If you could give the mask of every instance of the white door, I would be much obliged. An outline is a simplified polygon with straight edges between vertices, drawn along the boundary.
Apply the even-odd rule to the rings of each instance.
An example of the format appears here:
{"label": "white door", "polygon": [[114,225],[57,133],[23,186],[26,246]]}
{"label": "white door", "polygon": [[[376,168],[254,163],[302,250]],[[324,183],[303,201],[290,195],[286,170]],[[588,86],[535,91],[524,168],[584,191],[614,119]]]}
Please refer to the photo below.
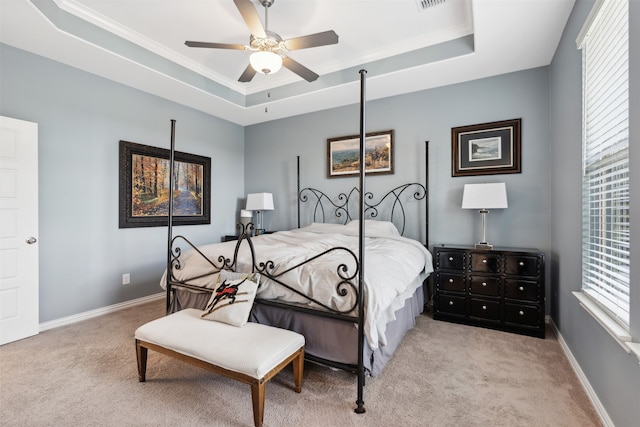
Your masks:
{"label": "white door", "polygon": [[38,124],[0,116],[0,345],[37,334],[39,330],[38,233]]}

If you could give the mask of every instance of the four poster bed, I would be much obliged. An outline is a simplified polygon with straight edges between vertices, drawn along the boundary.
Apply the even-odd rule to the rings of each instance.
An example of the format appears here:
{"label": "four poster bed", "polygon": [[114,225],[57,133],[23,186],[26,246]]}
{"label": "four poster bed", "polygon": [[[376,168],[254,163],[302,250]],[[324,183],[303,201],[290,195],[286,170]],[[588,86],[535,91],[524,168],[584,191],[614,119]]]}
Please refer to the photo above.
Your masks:
{"label": "four poster bed", "polygon": [[[172,237],[172,204],[169,208],[169,242],[167,268],[161,282],[166,291],[167,312],[171,313],[186,308],[204,309],[217,287],[219,273],[223,270],[260,274],[260,283],[250,315],[250,321],[293,330],[305,336],[305,357],[310,360],[354,372],[358,378],[358,393],[355,412],[364,413],[363,387],[365,374],[378,375],[424,307],[424,282],[432,270],[431,255],[422,243],[403,237],[408,202],[420,201],[425,203],[425,225],[428,244],[428,213],[427,188],[418,182],[399,186],[378,197],[365,190],[364,173],[361,166],[359,187],[332,197],[314,188],[300,188],[298,159],[298,229],[251,237],[254,224],[238,224],[239,240],[196,247],[183,236]],[[361,158],[364,158],[364,102],[365,72],[361,70]],[[303,206],[311,206],[311,224],[301,227],[300,219]],[[173,126],[171,154],[174,150]],[[428,166],[428,145],[425,158]]]}

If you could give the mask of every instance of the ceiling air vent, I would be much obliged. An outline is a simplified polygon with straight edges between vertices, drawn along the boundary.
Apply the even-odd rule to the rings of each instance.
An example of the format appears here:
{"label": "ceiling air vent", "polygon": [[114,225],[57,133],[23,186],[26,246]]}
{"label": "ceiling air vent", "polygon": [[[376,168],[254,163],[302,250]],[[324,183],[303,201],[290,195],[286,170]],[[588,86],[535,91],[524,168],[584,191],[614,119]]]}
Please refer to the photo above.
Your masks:
{"label": "ceiling air vent", "polygon": [[443,3],[447,0],[416,0],[419,10],[424,10],[432,6],[434,6],[441,3]]}

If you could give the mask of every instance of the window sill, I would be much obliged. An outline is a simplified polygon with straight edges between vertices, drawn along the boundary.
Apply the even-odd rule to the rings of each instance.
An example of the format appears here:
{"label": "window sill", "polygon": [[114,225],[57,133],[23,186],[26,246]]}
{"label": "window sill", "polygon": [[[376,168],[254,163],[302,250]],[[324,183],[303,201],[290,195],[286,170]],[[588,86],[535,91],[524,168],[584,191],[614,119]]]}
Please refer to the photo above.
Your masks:
{"label": "window sill", "polygon": [[640,343],[631,342],[627,342],[626,344],[629,348],[629,350],[635,354],[638,359],[638,360],[640,364]]}
{"label": "window sill", "polygon": [[640,343],[634,343],[630,334],[616,322],[592,300],[581,292],[572,292],[574,296],[578,299],[580,304],[615,340],[627,353],[633,352],[640,362]]}

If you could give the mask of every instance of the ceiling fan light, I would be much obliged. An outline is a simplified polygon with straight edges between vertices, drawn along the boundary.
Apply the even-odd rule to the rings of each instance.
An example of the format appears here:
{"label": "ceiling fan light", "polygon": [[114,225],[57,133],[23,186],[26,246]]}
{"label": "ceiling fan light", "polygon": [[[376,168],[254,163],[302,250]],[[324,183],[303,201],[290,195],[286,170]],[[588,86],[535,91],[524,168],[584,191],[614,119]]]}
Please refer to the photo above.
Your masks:
{"label": "ceiling fan light", "polygon": [[264,74],[272,74],[277,72],[281,68],[282,64],[282,57],[281,57],[275,53],[268,51],[259,51],[253,53],[250,57],[250,63],[253,68],[257,72]]}

